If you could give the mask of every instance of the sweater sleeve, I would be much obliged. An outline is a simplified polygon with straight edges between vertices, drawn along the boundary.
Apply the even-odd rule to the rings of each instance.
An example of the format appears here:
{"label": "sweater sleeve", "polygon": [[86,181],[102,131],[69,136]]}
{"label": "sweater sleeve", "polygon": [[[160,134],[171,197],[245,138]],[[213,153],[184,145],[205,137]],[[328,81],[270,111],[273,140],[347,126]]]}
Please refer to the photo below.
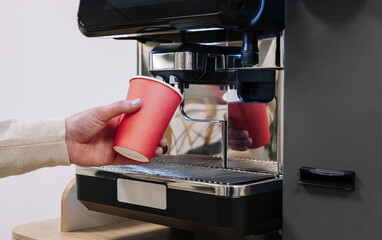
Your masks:
{"label": "sweater sleeve", "polygon": [[61,165],[70,165],[65,140],[65,119],[59,120],[45,120],[41,121],[31,120],[8,120],[0,121],[0,178],[15,175],[26,173],[43,167],[51,167]]}

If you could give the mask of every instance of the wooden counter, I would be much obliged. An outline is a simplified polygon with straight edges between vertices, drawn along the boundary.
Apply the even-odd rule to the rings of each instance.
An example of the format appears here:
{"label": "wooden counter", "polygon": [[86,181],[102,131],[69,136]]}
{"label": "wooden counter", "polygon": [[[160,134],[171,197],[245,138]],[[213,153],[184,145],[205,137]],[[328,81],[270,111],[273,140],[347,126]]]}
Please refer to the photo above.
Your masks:
{"label": "wooden counter", "polygon": [[[13,240],[66,240],[70,239],[81,240],[156,240],[210,240],[218,239],[213,237],[174,229],[164,226],[132,220],[129,220],[98,227],[90,228],[73,232],[60,232],[60,219],[53,219],[44,221],[29,223],[18,226],[13,229]],[[243,239],[248,240],[265,239],[259,236],[250,236]]]}

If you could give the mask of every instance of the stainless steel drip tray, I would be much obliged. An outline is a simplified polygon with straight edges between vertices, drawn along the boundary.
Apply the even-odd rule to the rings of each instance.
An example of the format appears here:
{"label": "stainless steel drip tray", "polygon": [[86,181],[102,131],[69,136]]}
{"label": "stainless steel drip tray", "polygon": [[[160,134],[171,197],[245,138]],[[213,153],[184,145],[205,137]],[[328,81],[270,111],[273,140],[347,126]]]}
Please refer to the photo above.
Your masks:
{"label": "stainless steel drip tray", "polygon": [[124,173],[131,173],[155,176],[173,179],[177,179],[217,184],[236,185],[257,182],[273,178],[273,176],[269,174],[231,169],[225,169],[210,163],[222,162],[219,159],[207,157],[199,158],[194,158],[193,165],[188,162],[182,162],[178,159],[187,159],[184,157],[168,156],[153,158],[152,162],[148,164],[111,167],[102,167],[103,170]]}
{"label": "stainless steel drip tray", "polygon": [[[241,170],[241,168],[225,168],[219,167],[221,164],[221,159],[216,157],[197,155],[179,155],[175,156],[167,155],[159,157],[154,157],[150,163],[140,165],[110,166],[95,168],[88,168],[78,167],[76,175],[110,179],[114,180],[121,178],[158,183],[166,185],[170,189],[220,196],[231,197],[241,197],[260,193],[270,191],[274,189],[281,189],[281,184],[280,180],[275,173]],[[250,164],[247,161],[240,159],[230,160],[232,165],[241,166]],[[264,164],[262,160],[260,163]]]}
{"label": "stainless steel drip tray", "polygon": [[179,156],[166,156],[154,158],[150,164],[123,166],[111,166],[96,168],[90,168],[78,167],[76,179],[78,199],[90,210],[102,212],[170,226],[191,231],[197,231],[216,235],[226,238],[233,238],[281,227],[281,198],[282,179],[273,174],[222,168],[220,158],[193,155]]}

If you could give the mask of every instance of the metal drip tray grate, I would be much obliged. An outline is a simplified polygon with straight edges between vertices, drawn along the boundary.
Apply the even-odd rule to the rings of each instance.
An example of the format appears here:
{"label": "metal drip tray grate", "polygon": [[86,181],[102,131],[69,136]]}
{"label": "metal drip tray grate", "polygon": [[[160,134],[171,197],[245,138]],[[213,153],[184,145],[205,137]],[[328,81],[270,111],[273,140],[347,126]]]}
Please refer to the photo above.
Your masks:
{"label": "metal drip tray grate", "polygon": [[197,155],[190,155],[176,156],[167,155],[159,157],[153,158],[152,163],[140,165],[116,166],[112,166],[102,167],[103,170],[126,174],[127,173],[131,173],[163,177],[168,178],[219,184],[234,185],[238,185],[262,181],[274,178],[274,174],[239,170],[237,169],[226,169],[219,167],[221,164],[221,159],[216,157],[203,156]]}
{"label": "metal drip tray grate", "polygon": [[[263,173],[274,175],[278,174],[277,162],[275,161],[257,160],[253,159],[241,158],[234,157],[236,158],[229,157],[228,161],[228,165],[230,170],[238,170]],[[221,157],[217,157],[201,155],[196,155],[188,154],[186,155],[163,155],[152,159],[153,162],[163,162],[165,163],[172,162],[180,164],[195,165],[201,166],[218,168],[222,168],[222,161]]]}

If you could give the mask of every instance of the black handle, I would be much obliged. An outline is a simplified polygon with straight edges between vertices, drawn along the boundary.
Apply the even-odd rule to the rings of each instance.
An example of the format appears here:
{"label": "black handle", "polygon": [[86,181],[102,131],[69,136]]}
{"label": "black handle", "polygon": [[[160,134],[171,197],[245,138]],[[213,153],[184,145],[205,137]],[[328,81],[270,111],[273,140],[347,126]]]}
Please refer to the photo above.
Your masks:
{"label": "black handle", "polygon": [[355,172],[351,171],[336,170],[328,169],[322,169],[306,167],[300,167],[300,185],[307,185],[325,187],[340,189],[348,191],[353,191],[355,187]]}

